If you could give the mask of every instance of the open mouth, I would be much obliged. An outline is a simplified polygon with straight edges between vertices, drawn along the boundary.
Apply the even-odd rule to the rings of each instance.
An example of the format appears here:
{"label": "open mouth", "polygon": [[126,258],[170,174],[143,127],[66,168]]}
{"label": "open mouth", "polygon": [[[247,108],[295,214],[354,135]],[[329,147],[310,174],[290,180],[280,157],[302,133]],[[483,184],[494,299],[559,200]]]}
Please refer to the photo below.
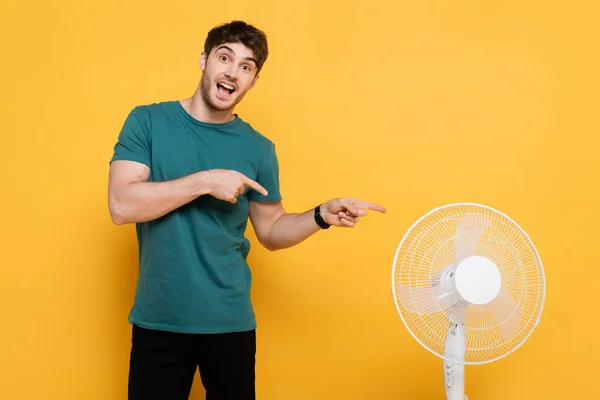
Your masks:
{"label": "open mouth", "polygon": [[220,82],[218,83],[217,84],[217,88],[219,97],[227,97],[234,93],[236,89],[233,85],[224,82]]}

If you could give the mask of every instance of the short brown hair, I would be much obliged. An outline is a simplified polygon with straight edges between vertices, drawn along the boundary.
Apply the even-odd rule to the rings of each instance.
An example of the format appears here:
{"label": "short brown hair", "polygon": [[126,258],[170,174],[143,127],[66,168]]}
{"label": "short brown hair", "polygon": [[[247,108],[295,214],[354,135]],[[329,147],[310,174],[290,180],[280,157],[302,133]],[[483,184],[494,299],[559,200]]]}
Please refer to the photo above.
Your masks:
{"label": "short brown hair", "polygon": [[257,70],[261,70],[268,57],[268,50],[267,39],[265,33],[251,25],[243,21],[233,21],[228,23],[218,26],[210,30],[207,36],[204,46],[205,53],[209,55],[211,50],[217,46],[227,43],[241,43],[253,52],[257,62]]}

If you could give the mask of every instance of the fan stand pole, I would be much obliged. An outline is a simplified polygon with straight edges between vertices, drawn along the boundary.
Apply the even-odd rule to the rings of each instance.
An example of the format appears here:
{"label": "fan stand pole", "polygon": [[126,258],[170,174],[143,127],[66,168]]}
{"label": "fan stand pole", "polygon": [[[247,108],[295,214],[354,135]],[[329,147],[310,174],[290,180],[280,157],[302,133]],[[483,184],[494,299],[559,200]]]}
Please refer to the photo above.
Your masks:
{"label": "fan stand pole", "polygon": [[[464,364],[454,362],[444,359],[444,377],[446,396],[447,400],[466,400],[464,385],[465,380],[464,369]],[[445,354],[446,357],[453,360],[464,360],[465,346],[465,336],[464,327],[455,323],[451,323],[446,339]]]}

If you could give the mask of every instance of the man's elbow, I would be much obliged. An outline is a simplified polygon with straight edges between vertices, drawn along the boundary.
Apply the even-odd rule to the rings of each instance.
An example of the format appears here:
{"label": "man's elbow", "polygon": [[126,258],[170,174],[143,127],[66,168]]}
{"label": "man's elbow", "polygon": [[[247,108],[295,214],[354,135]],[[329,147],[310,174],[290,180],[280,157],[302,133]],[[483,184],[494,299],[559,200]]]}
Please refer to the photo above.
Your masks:
{"label": "man's elbow", "polygon": [[125,217],[125,216],[119,213],[111,211],[111,216],[112,222],[116,225],[123,225],[127,223],[129,223],[128,222]]}
{"label": "man's elbow", "polygon": [[259,243],[267,250],[273,252],[279,250],[279,248],[272,243],[267,240],[261,239],[259,237]]}
{"label": "man's elbow", "polygon": [[264,246],[267,250],[271,252],[275,252],[281,250],[282,250],[286,247],[280,246],[268,245],[270,246]]}
{"label": "man's elbow", "polygon": [[128,222],[123,216],[116,214],[111,214],[111,218],[113,223],[116,225],[124,225],[128,223]]}
{"label": "man's elbow", "polygon": [[115,225],[122,225],[126,224],[130,222],[127,217],[123,210],[122,206],[115,200],[111,200],[109,203],[109,210],[112,221]]}
{"label": "man's elbow", "polygon": [[272,240],[270,240],[266,237],[257,236],[259,243],[267,250],[273,252],[283,249],[285,247],[283,247]]}

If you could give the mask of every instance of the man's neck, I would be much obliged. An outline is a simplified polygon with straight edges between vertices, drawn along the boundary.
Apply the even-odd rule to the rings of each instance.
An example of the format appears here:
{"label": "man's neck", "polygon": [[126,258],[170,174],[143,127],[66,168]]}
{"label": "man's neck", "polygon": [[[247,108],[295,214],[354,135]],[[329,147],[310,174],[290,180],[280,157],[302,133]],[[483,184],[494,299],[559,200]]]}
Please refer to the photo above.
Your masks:
{"label": "man's neck", "polygon": [[232,110],[216,111],[208,107],[202,98],[202,97],[198,90],[193,96],[180,102],[184,108],[191,116],[197,120],[204,122],[217,124],[220,123],[225,123],[235,119]]}

